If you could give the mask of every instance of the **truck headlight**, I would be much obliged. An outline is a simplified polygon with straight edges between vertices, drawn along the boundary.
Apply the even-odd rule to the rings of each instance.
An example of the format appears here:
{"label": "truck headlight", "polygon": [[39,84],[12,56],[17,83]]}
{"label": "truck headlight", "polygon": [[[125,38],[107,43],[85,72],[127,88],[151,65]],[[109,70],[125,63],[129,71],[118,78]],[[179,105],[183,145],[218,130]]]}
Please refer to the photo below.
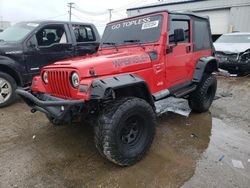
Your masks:
{"label": "truck headlight", "polygon": [[71,75],[71,83],[74,88],[77,88],[79,86],[80,78],[79,80],[79,75],[75,72],[74,71]]}
{"label": "truck headlight", "polygon": [[239,57],[240,62],[244,62],[247,63],[250,59],[250,51],[248,51],[240,55],[240,59]]}
{"label": "truck headlight", "polygon": [[44,72],[42,76],[42,78],[45,84],[48,84],[48,76],[47,72]]}

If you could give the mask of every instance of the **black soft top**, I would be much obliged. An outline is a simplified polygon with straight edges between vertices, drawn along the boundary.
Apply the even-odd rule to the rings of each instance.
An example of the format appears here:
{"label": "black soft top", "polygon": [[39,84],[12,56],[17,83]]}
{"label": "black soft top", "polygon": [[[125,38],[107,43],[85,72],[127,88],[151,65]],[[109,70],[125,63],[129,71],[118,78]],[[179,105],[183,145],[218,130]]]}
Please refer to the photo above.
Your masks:
{"label": "black soft top", "polygon": [[166,12],[170,14],[180,15],[184,15],[192,17],[195,17],[207,20],[209,20],[209,18],[207,17],[198,15],[190,11],[184,12],[177,12],[166,10],[162,10],[158,11],[155,11],[143,14],[140,14],[136,16],[130,17],[123,19],[116,20],[108,23],[109,24],[111,24],[125,20],[136,18],[145,16],[153,14]]}

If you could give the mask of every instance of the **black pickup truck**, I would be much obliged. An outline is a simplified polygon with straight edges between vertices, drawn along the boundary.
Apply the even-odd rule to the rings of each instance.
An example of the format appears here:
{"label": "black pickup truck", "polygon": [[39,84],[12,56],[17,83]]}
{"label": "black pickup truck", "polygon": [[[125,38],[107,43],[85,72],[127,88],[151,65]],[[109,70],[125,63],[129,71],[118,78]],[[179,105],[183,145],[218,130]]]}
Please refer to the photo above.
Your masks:
{"label": "black pickup truck", "polygon": [[96,28],[93,24],[72,22],[50,21],[34,21],[30,22],[21,22],[7,29],[0,33],[0,107],[6,106],[12,103],[15,98],[15,89],[19,86],[24,87],[30,84],[33,76],[38,75],[41,68],[56,61],[72,57],[82,56],[95,53],[98,49],[100,41],[100,37]]}

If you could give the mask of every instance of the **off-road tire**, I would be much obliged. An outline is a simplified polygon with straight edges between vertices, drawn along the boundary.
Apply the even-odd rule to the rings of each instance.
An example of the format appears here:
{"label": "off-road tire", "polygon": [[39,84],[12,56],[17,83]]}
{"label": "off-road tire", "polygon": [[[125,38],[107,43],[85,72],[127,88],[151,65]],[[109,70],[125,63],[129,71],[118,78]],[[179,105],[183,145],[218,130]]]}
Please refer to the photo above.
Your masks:
{"label": "off-road tire", "polygon": [[11,104],[15,101],[16,97],[15,91],[17,87],[17,84],[13,77],[10,76],[10,75],[0,71],[0,79],[2,78],[7,81],[10,85],[11,89],[11,93],[7,100],[3,102],[0,101],[0,108],[3,107],[5,107]]}
{"label": "off-road tire", "polygon": [[214,99],[217,88],[217,80],[215,75],[211,74],[204,74],[202,81],[199,84],[194,92],[189,96],[188,101],[190,107],[193,111],[198,112],[207,112],[210,107]]}
{"label": "off-road tire", "polygon": [[[102,111],[97,120],[97,124],[95,126],[95,140],[96,146],[101,155],[118,165],[123,166],[127,166],[132,165],[143,158],[143,157],[150,147],[154,138],[156,117],[154,112],[151,106],[144,100],[137,98],[125,97],[112,102],[105,107]],[[132,123],[133,117],[136,123]],[[137,127],[135,130],[133,127],[135,124]],[[132,136],[134,129],[135,133],[132,139]],[[128,128],[131,130],[127,132]],[[129,143],[129,140],[133,142]]]}
{"label": "off-road tire", "polygon": [[46,114],[46,116],[50,123],[54,125],[55,126],[59,126],[63,124],[62,121],[58,120],[57,120],[53,117],[49,115]]}

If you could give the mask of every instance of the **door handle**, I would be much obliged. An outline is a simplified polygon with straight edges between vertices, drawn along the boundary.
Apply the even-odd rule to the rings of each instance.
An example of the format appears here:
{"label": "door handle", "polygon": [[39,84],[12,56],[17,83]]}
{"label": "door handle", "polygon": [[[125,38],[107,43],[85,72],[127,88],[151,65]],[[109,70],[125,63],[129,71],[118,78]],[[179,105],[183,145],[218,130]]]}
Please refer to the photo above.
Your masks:
{"label": "door handle", "polygon": [[186,53],[190,53],[191,51],[191,46],[189,45],[187,46],[186,47]]}

